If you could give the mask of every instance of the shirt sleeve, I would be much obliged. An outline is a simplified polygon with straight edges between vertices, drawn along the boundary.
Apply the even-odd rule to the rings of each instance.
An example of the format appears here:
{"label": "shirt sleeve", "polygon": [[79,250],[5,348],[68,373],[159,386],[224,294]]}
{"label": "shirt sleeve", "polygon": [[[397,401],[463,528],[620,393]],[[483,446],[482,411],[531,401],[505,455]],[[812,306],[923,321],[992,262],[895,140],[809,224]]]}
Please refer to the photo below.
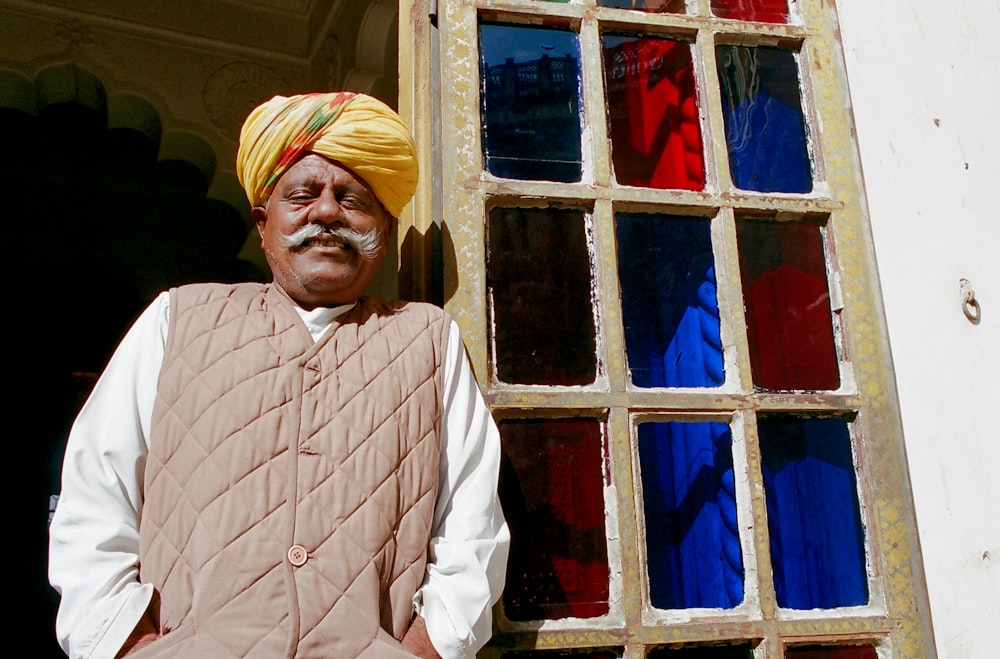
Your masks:
{"label": "shirt sleeve", "polygon": [[452,320],[446,357],[444,381],[444,431],[437,498],[425,582],[414,598],[417,611],[426,620],[428,636],[443,659],[470,658],[489,640],[492,632],[492,607],[499,599],[504,586],[510,537],[498,497],[500,450],[499,431],[482,396],[468,360],[456,323]]}
{"label": "shirt sleeve", "polygon": [[121,341],[70,429],[61,472],[61,489],[49,530],[49,581],[61,597],[56,619],[56,633],[59,643],[70,658],[113,657],[134,628],[149,603],[154,588],[138,581],[138,521],[142,503],[142,478],[148,447],[148,435],[169,316],[169,296],[163,292],[145,309]]}

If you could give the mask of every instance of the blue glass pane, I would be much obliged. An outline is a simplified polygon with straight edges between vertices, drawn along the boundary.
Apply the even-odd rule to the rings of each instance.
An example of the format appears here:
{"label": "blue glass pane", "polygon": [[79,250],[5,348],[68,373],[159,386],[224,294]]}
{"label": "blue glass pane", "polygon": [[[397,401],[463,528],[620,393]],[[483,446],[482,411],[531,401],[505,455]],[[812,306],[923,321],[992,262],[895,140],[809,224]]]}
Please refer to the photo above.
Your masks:
{"label": "blue glass pane", "polygon": [[848,426],[845,420],[833,418],[805,418],[786,415],[761,415],[758,424],[776,595],[779,607],[795,609],[829,608],[867,604],[868,599],[864,540]]}
{"label": "blue glass pane", "polygon": [[721,45],[717,47],[717,63],[722,95],[722,102],[731,173],[734,184],[741,189],[765,192],[803,193],[813,189],[795,55],[791,52],[776,48]]}
{"label": "blue glass pane", "polygon": [[484,159],[486,170],[498,177],[566,182],[580,181],[582,175],[579,49],[577,34],[569,31],[537,27],[482,23],[480,29],[481,91]]}
{"label": "blue glass pane", "polygon": [[639,387],[708,387],[720,385],[724,381],[723,359],[713,257],[709,221],[704,218],[630,213],[617,213],[616,218],[619,269],[626,348],[632,382]]}
{"label": "blue glass pane", "polygon": [[637,436],[646,530],[647,560],[651,604],[657,608],[672,609],[701,607],[732,608],[743,601],[743,568],[736,511],[730,429],[727,424],[719,422],[649,422],[638,425]]}

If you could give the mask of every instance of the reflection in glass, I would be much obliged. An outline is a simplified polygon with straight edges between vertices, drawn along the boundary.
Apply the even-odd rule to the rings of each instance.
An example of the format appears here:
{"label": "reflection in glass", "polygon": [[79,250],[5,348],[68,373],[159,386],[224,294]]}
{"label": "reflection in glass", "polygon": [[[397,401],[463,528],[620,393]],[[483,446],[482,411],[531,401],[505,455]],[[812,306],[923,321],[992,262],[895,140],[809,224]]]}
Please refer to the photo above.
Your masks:
{"label": "reflection in glass", "polygon": [[795,54],[778,48],[719,45],[716,49],[730,171],[734,184],[741,189],[763,192],[805,193],[813,188]]}
{"label": "reflection in glass", "polygon": [[685,42],[653,38],[604,35],[602,41],[612,157],[617,182],[624,185],[695,190],[702,189],[705,181],[702,145],[690,46]]}
{"label": "reflection in glass", "polygon": [[566,182],[580,181],[582,173],[580,91],[579,46],[576,34],[568,31],[547,28],[483,23],[479,27],[482,89],[481,89],[483,145],[486,170],[498,177]]}
{"label": "reflection in glass", "polygon": [[654,13],[685,13],[685,0],[599,0],[598,5],[603,7],[622,8]]}
{"label": "reflection in glass", "polygon": [[757,418],[776,596],[779,607],[795,609],[831,608],[866,604],[868,600],[864,541],[849,428],[846,420],[835,418],[809,418],[775,414]]}
{"label": "reflection in glass", "polygon": [[619,276],[627,356],[633,385],[644,387],[708,387],[720,385],[724,381],[723,358],[709,221],[705,218],[629,213],[617,213],[616,220]]}
{"label": "reflection in glass", "polygon": [[786,648],[784,656],[788,659],[878,659],[877,650],[872,646],[827,646],[813,645],[811,646],[795,646]]}
{"label": "reflection in glass", "polygon": [[753,383],[756,387],[768,390],[833,390],[839,387],[840,379],[822,237],[819,226],[806,223],[783,223],[737,218],[737,236]]}
{"label": "reflection in glass", "polygon": [[609,612],[609,574],[604,516],[604,488],[607,475],[603,424],[599,419],[504,419],[499,421],[503,451],[499,491],[504,512],[511,529],[511,548],[503,597],[504,615],[511,620],[555,619],[565,617],[595,617]]}
{"label": "reflection in glass", "polygon": [[754,659],[753,647],[748,644],[734,645],[713,645],[701,647],[683,647],[679,648],[667,647],[654,648],[646,655],[650,659]]}
{"label": "reflection in glass", "polygon": [[574,209],[497,207],[488,212],[487,283],[493,323],[493,343],[496,373],[501,381],[514,384],[579,385],[594,382],[597,373],[595,319],[593,310],[591,262],[583,212]]}
{"label": "reflection in glass", "polygon": [[775,23],[786,23],[788,15],[788,0],[711,0],[712,12],[716,17],[748,21]]}
{"label": "reflection in glass", "polygon": [[669,422],[644,422],[638,425],[637,434],[645,523],[650,602],[656,608],[675,609],[703,607],[732,608],[743,601],[743,567],[736,508],[731,433],[728,425],[721,422]]}

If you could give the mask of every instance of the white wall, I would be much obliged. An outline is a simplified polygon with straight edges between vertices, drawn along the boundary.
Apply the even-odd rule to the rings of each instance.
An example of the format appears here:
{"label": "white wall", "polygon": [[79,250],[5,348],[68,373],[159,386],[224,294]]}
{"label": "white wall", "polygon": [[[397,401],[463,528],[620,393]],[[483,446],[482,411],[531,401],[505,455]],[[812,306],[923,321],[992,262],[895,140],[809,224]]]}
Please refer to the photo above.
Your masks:
{"label": "white wall", "polygon": [[[1000,432],[996,421],[1000,412],[1000,205],[997,193],[1000,174],[1000,0],[838,0],[838,10],[895,369],[938,656],[944,659],[994,659],[1000,655],[996,636],[1000,628]],[[962,312],[959,281],[968,278],[981,309],[981,323],[973,325]]]}

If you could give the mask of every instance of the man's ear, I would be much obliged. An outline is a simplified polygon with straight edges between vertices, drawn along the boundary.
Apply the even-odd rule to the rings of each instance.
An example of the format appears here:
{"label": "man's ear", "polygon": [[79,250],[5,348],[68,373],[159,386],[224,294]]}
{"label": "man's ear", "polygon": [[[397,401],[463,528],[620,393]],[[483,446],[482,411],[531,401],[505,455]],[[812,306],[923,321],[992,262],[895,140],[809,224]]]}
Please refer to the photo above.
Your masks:
{"label": "man's ear", "polygon": [[253,206],[251,209],[251,214],[256,226],[259,235],[263,240],[265,226],[267,221],[267,211],[265,207],[261,206]]}

